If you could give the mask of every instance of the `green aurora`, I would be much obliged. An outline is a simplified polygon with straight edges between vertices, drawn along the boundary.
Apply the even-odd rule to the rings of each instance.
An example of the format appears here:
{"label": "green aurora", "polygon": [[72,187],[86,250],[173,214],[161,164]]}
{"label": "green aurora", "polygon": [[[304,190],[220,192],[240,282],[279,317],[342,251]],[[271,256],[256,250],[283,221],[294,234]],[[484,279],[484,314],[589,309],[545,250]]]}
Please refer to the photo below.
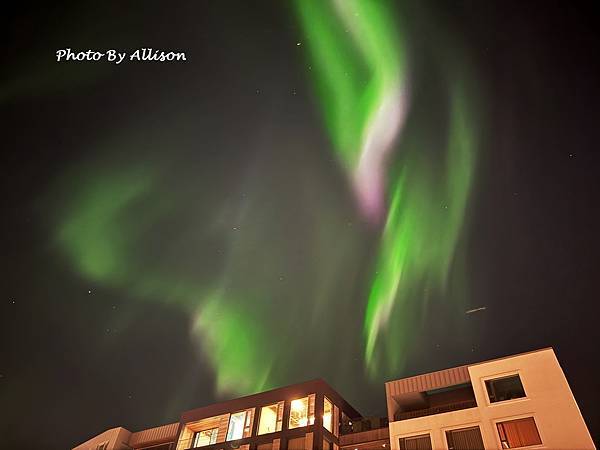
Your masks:
{"label": "green aurora", "polygon": [[[429,128],[421,122],[418,105],[411,105],[418,120],[408,120],[413,129],[407,129],[403,140],[401,123],[398,128],[396,148],[401,156],[387,169],[390,173],[387,192],[389,203],[364,318],[365,364],[372,377],[394,376],[401,371],[421,309],[419,303],[426,301],[427,292],[436,291],[443,294],[463,223],[475,165],[476,140],[473,112],[464,71],[456,68],[466,60],[451,61],[448,57],[440,58],[445,72],[448,95],[446,140],[434,143],[423,134],[433,131],[433,123]],[[300,0],[296,2],[308,40],[314,83],[329,135],[340,160],[350,175],[356,169],[362,144],[372,137],[370,128],[378,111],[389,97],[394,95],[395,82],[402,83],[404,92],[410,90],[410,80],[417,77],[411,70],[406,32],[401,25],[394,24],[394,16],[398,17],[390,2],[353,0],[326,2]],[[443,148],[434,154],[429,147],[433,145]],[[404,16],[398,24],[409,23]],[[394,101],[405,101],[409,94]],[[415,103],[421,96],[413,95]],[[354,37],[349,28],[357,31]],[[371,173],[371,180],[379,175]]]}
{"label": "green aurora", "polygon": [[[339,185],[344,178],[318,168],[318,157],[301,154],[278,163],[282,173],[266,181],[249,173],[241,183],[249,195],[239,200],[233,187],[218,195],[218,178],[228,170],[225,161],[216,170],[185,168],[176,173],[158,157],[146,158],[142,168],[136,161],[101,157],[62,174],[52,201],[56,220],[55,241],[68,262],[82,278],[103,287],[123,292],[134,299],[170,305],[185,315],[191,338],[215,373],[216,390],[223,395],[253,393],[296,380],[303,361],[311,357],[316,367],[334,366],[352,371],[355,352],[340,352],[331,336],[358,349],[365,370],[374,381],[399,375],[411,347],[410,336],[417,332],[428,307],[428,291],[444,294],[465,219],[477,148],[470,78],[466,74],[459,50],[453,51],[458,62],[440,56],[434,64],[443,87],[432,91],[418,80],[424,66],[411,57],[414,47],[408,20],[387,2],[361,1],[329,2],[299,0],[296,4],[313,85],[331,143],[346,179],[352,182],[382,104],[397,97],[407,104],[394,125],[394,144],[382,158],[385,203],[381,223],[349,227],[347,217],[354,215],[359,224],[361,211],[344,198],[354,189]],[[118,139],[106,142],[99,152],[104,155],[123,154],[129,147],[146,146],[156,156],[172,142],[167,136],[142,140],[135,137],[120,145]],[[286,216],[281,210],[294,202],[302,215]],[[357,329],[362,329],[361,342],[354,342]],[[374,259],[366,257],[371,246],[376,252]],[[200,216],[193,209],[208,211]]]}

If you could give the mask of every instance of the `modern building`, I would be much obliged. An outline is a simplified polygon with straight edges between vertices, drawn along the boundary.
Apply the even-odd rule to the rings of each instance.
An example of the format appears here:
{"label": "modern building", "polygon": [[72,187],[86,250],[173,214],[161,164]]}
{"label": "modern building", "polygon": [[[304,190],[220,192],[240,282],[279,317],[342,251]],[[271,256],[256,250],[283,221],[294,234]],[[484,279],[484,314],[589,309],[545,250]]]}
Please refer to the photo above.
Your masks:
{"label": "modern building", "polygon": [[201,447],[205,450],[388,450],[423,450],[427,449],[468,450],[521,448],[542,449],[595,449],[594,445],[565,377],[551,348],[485,362],[453,368],[389,382],[385,384],[388,418],[364,418],[324,381],[315,380],[215,404],[184,412],[178,422],[133,433],[121,427],[111,429],[74,448],[74,450],[184,450]]}
{"label": "modern building", "polygon": [[[335,450],[349,448],[358,448],[359,444],[374,442],[380,447],[389,447],[387,420],[382,421],[383,428],[374,434],[370,430],[373,422],[365,419],[323,380],[314,380],[199,408],[182,413],[179,422],[133,433],[121,427],[109,430],[74,448],[74,450],[183,450],[200,447],[206,450],[229,449],[252,450],[302,450],[306,449]],[[340,429],[350,432],[358,429],[359,440],[353,439],[351,444],[340,442]]]}
{"label": "modern building", "polygon": [[596,449],[562,370],[552,348],[540,350],[470,365],[462,366],[393,381],[386,383],[386,392],[391,450],[405,450],[446,449],[451,450],[528,448],[535,449]]}

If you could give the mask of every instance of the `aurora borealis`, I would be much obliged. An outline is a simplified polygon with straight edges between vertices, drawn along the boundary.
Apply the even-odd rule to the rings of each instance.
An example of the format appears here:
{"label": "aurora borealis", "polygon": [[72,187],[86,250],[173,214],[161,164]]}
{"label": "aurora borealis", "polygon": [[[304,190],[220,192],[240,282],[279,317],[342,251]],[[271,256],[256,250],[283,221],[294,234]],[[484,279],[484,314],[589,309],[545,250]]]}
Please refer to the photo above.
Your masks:
{"label": "aurora borealis", "polygon": [[[412,114],[417,118],[403,134],[405,122],[411,118],[411,103],[421,101],[416,71],[411,65],[408,31],[409,16],[394,24],[395,12],[390,2],[338,1],[328,2],[297,1],[312,56],[312,67],[330,137],[350,180],[360,209],[367,219],[375,221],[385,216],[379,251],[364,318],[365,364],[375,378],[390,376],[402,369],[401,361],[408,350],[408,335],[428,290],[444,291],[448,272],[462,225],[474,170],[477,147],[475,130],[483,127],[471,111],[473,99],[479,96],[472,84],[467,90],[467,70],[463,67],[460,71],[446,59],[436,62],[445,84],[447,134],[445,142],[428,142],[424,134],[432,131],[436,124],[427,124],[417,111]],[[400,160],[393,163],[389,154],[394,149],[400,153]],[[457,47],[451,57],[466,63]],[[395,330],[388,327],[390,319],[401,325]],[[383,206],[386,195],[390,206]],[[446,162],[437,168],[440,160]]]}
{"label": "aurora borealis", "polygon": [[[355,309],[363,310],[364,368],[377,382],[403,370],[402,362],[411,349],[406,333],[414,332],[413,322],[423,313],[424,291],[444,292],[464,217],[473,174],[476,144],[473,130],[478,126],[468,108],[469,98],[476,95],[465,88],[466,82],[448,66],[442,80],[450,84],[440,92],[448,106],[443,119],[447,124],[447,135],[432,143],[423,135],[439,127],[419,117],[418,107],[410,104],[421,100],[416,79],[409,89],[410,64],[390,4],[375,2],[298,2],[299,18],[306,27],[304,40],[309,48],[309,61],[334,151],[350,181],[349,195],[355,195],[357,215],[364,217],[378,243],[374,264],[366,263],[356,269],[356,277],[371,281],[369,291],[354,291]],[[254,230],[247,230],[244,215],[250,199],[243,198],[244,205],[232,207],[241,220],[228,223],[229,249],[223,250],[229,261],[211,278],[194,274],[192,261],[189,274],[183,274],[162,261],[181,245],[182,237],[202,255],[201,238],[213,227],[191,222],[181,224],[180,237],[165,240],[156,233],[173,212],[179,194],[162,188],[168,175],[153,163],[146,169],[132,163],[98,172],[99,163],[94,163],[84,178],[64,174],[70,192],[61,191],[56,196],[67,200],[57,219],[55,238],[60,250],[80,276],[98,285],[119,289],[141,300],[167,303],[191,316],[191,337],[215,372],[217,392],[224,394],[248,394],[279,385],[290,375],[280,368],[277,374],[271,368],[287,360],[286,350],[276,338],[290,326],[269,325],[278,293],[262,286],[236,286],[236,280],[252,271],[236,263],[250,258],[243,249]],[[160,240],[159,261],[149,260],[140,242],[148,238]],[[268,257],[268,248],[255,257],[270,271],[276,271],[278,263]],[[330,292],[311,308],[330,309],[338,305]],[[314,227],[322,228],[323,215],[314,216]],[[405,121],[415,116],[414,122],[403,130]],[[311,282],[325,282],[318,273]],[[388,325],[391,320],[400,326],[390,329]],[[286,343],[287,348],[298,346],[298,342]],[[446,295],[445,302],[458,301]],[[319,323],[308,325],[309,332]],[[272,356],[265,361],[265,352]],[[259,273],[252,278],[265,277]]]}
{"label": "aurora borealis", "polygon": [[[41,448],[63,448],[117,424],[134,430],[176,420],[182,410],[314,378],[323,378],[364,415],[384,415],[383,381],[547,346],[556,349],[585,416],[594,419],[596,399],[579,394],[594,387],[595,252],[595,141],[582,129],[595,129],[597,73],[588,61],[594,43],[585,13],[551,5],[543,12],[516,2],[458,2],[370,0],[306,0],[243,2],[209,0],[177,6],[149,1],[143,11],[123,2],[31,8],[17,5],[8,30],[12,40],[6,72],[0,79],[0,103],[6,134],[3,186],[5,208],[3,336],[0,375],[1,433],[12,449],[25,448],[34,409],[50,420],[40,424]],[[186,61],[157,62],[55,61],[56,50],[130,52],[141,47],[186,53]]]}

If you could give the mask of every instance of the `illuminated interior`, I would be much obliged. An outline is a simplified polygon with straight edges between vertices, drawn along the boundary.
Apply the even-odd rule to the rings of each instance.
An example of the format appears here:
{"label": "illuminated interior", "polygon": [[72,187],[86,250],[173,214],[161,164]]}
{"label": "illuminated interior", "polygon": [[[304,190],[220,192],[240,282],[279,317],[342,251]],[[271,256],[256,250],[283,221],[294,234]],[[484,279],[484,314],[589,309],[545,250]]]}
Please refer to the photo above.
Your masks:
{"label": "illuminated interior", "polygon": [[291,403],[290,411],[289,424],[288,428],[292,429],[314,424],[314,410],[315,394],[308,395],[309,396],[293,400]]}
{"label": "illuminated interior", "polygon": [[305,398],[296,399],[291,402],[289,425],[290,429],[294,428],[303,427],[308,425],[308,397],[303,397]]}
{"label": "illuminated interior", "polygon": [[323,427],[329,431],[329,432],[333,433],[333,405],[331,401],[326,397],[324,397],[323,420]]}
{"label": "illuminated interior", "polygon": [[196,432],[194,436],[193,447],[200,447],[208,445],[215,444],[217,440],[218,428],[212,428],[214,429],[205,430],[198,432]]}
{"label": "illuminated interior", "polygon": [[244,430],[246,419],[246,411],[242,411],[237,413],[231,414],[227,435],[227,441],[236,440],[243,438],[244,434]]}
{"label": "illuminated interior", "polygon": [[260,413],[260,417],[258,430],[258,434],[260,435],[274,432],[281,431],[282,427],[282,423],[283,407],[284,402],[280,402],[278,403],[262,407]]}

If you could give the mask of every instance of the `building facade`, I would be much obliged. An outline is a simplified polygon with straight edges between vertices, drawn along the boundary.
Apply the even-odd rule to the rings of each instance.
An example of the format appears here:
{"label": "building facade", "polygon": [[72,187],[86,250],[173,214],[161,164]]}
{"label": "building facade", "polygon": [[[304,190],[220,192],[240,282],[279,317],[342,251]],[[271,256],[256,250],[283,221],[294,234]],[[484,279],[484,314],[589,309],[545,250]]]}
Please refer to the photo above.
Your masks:
{"label": "building facade", "polygon": [[522,354],[397,380],[386,383],[386,392],[391,448],[395,450],[406,450],[445,449],[449,450],[531,448],[564,450],[569,449],[596,449],[562,370],[552,348]]}
{"label": "building facade", "polygon": [[205,450],[388,450],[427,450],[431,449],[458,450],[502,449],[527,447],[533,449],[595,449],[594,445],[565,377],[551,348],[392,381],[385,384],[388,417],[365,419],[323,380],[315,380],[211,405],[184,412],[177,422],[133,433],[121,427],[106,431],[78,446],[72,450],[184,450],[201,447]]}

